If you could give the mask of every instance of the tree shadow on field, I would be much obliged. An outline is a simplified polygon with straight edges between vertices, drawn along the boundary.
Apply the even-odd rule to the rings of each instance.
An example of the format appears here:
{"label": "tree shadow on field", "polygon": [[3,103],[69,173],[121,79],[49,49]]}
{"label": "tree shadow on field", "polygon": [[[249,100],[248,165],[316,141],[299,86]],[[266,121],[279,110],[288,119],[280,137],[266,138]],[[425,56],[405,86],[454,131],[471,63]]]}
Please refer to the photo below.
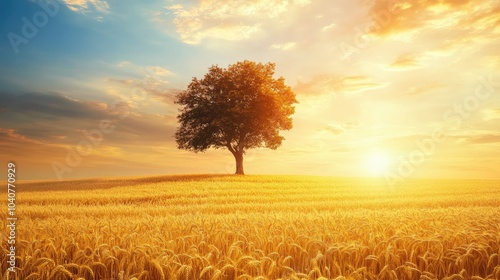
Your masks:
{"label": "tree shadow on field", "polygon": [[19,191],[26,192],[60,191],[89,190],[107,189],[117,187],[131,187],[139,185],[160,183],[167,182],[178,182],[182,181],[189,182],[194,182],[209,179],[219,179],[235,175],[229,174],[200,174],[198,175],[169,175],[145,177],[107,177],[101,178],[79,179],[56,181],[32,181],[18,182],[18,187]]}

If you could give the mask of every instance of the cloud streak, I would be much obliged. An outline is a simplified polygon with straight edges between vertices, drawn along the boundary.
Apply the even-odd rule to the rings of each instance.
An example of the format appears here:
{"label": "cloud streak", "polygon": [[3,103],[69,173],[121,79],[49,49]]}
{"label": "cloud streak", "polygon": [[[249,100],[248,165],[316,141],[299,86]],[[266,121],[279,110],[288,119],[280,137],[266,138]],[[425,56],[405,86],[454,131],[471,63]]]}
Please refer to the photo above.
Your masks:
{"label": "cloud streak", "polygon": [[72,11],[84,14],[91,12],[108,13],[110,8],[108,3],[104,0],[62,0],[63,3]]}
{"label": "cloud streak", "polygon": [[321,74],[323,75],[318,75],[305,82],[301,81],[298,82],[294,89],[297,93],[306,96],[319,96],[327,94],[354,94],[383,87],[384,83],[377,83],[372,81],[369,77],[363,76],[344,76],[333,74]]}
{"label": "cloud streak", "polygon": [[190,8],[180,4],[174,4],[167,7],[168,11],[175,15],[173,22],[182,41],[188,44],[198,44],[205,39],[220,39],[230,41],[238,41],[245,40],[250,38],[264,29],[264,27],[269,27],[270,22],[279,22],[282,15],[286,14],[289,10],[307,5],[310,1],[304,0],[281,1],[277,0],[235,1],[225,0],[221,1],[213,0],[203,0]]}
{"label": "cloud streak", "polygon": [[[128,165],[141,165],[151,155],[140,157],[141,153],[148,153],[145,148],[151,149],[155,147],[175,146],[173,136],[177,123],[175,117],[130,111],[130,107],[121,108],[112,104],[85,101],[72,98],[62,94],[52,93],[33,93],[17,94],[1,93],[0,98],[0,153],[8,158],[22,158],[25,169],[33,172],[32,176],[38,176],[36,170],[48,171],[53,161],[64,162],[69,150],[73,150],[84,140],[94,136],[89,136],[101,128],[102,122],[106,122],[112,128],[109,133],[103,133],[103,138],[99,145],[94,146],[91,153],[85,160],[84,167],[93,168],[107,162],[111,162]],[[46,173],[42,178],[51,175]]]}
{"label": "cloud streak", "polygon": [[[97,128],[101,120],[108,120],[114,123],[116,130],[105,139],[111,145],[138,145],[146,143],[160,144],[173,141],[172,136],[177,122],[174,117],[156,115],[137,112],[128,113],[131,108],[123,108],[109,104],[83,101],[70,98],[61,94],[39,93],[28,93],[19,95],[7,94],[2,94],[0,100],[0,110],[2,117],[0,124],[5,137],[13,139],[21,139],[34,141],[38,143],[71,144],[82,137],[82,131]],[[127,111],[127,118],[119,119]]]}

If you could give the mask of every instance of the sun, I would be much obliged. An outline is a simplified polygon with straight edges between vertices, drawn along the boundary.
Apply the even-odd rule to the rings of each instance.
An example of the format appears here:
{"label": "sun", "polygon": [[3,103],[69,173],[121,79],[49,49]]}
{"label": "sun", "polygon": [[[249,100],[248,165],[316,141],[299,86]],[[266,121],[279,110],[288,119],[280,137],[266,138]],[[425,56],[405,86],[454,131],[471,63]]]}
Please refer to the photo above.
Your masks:
{"label": "sun", "polygon": [[373,152],[372,152],[367,155],[365,163],[366,169],[370,176],[381,176],[388,172],[391,162],[391,158],[389,154],[387,152],[383,151],[375,151]]}

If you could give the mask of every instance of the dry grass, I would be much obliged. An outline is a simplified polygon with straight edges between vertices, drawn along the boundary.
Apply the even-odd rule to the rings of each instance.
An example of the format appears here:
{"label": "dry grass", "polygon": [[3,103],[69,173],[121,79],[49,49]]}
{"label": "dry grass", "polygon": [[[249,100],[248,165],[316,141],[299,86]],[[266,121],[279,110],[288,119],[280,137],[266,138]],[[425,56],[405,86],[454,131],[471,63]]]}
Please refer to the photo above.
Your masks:
{"label": "dry grass", "polygon": [[[500,181],[433,180],[412,180],[397,189],[390,189],[382,182],[373,180],[294,176],[178,176],[24,183],[18,185],[18,272],[9,279],[303,279],[500,279]],[[3,280],[7,279],[6,246],[1,246],[4,252],[1,262]],[[0,216],[2,228],[6,227],[6,210]],[[2,244],[7,244],[6,235],[2,235]]]}

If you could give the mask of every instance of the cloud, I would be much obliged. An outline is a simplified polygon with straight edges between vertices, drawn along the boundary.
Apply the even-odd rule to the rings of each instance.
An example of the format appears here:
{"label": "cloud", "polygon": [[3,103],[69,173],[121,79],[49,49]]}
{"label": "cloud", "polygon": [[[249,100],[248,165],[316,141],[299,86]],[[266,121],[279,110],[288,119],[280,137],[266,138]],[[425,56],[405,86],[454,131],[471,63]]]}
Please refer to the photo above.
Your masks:
{"label": "cloud", "polygon": [[371,79],[365,76],[346,76],[348,77],[344,77],[342,85],[342,92],[349,93],[358,93],[383,87],[386,85],[383,85],[385,84],[372,82]]}
{"label": "cloud", "polygon": [[84,14],[91,12],[108,13],[109,13],[109,4],[104,0],[62,0],[62,1],[70,10]]}
{"label": "cloud", "polygon": [[444,3],[431,0],[416,1],[418,0],[395,1],[387,0],[375,0],[370,2],[372,5],[369,12],[373,19],[377,24],[375,28],[371,31],[378,35],[388,36],[413,30],[419,30],[426,27],[434,20],[440,19],[444,22],[449,18],[451,10],[459,11],[461,10],[456,8],[462,6],[471,0],[446,1],[450,3]]}
{"label": "cloud", "polygon": [[402,71],[411,70],[421,68],[421,66],[417,59],[415,54],[402,54],[391,64],[389,70],[393,70]]}
{"label": "cloud", "polygon": [[36,141],[34,141],[30,139],[25,136],[18,133],[13,129],[9,129],[3,128],[0,127],[0,139],[5,140],[1,142],[5,145],[5,143],[12,142],[6,140],[12,140],[18,142],[24,142],[39,143]]}
{"label": "cloud", "polygon": [[176,99],[177,94],[184,90],[180,89],[170,88],[168,89],[164,89],[160,90],[154,89],[147,89],[148,94],[152,96],[158,100],[169,105],[173,106],[174,103]]}
{"label": "cloud", "polygon": [[496,143],[500,143],[500,134],[482,134],[484,135],[480,135],[472,137],[471,136],[468,140],[468,143],[475,144],[485,144]]}
{"label": "cloud", "polygon": [[341,126],[335,125],[329,125],[325,127],[324,130],[331,133],[335,135],[339,135],[344,133],[345,131]]}
{"label": "cloud", "polygon": [[152,142],[161,143],[171,140],[176,122],[174,117],[156,115],[130,111],[131,108],[122,103],[116,105],[78,100],[69,97],[61,94],[47,93],[27,93],[25,94],[1,94],[0,99],[0,112],[2,116],[0,126],[5,134],[11,138],[17,138],[21,137],[42,143],[68,144],[75,143],[78,139],[83,138],[83,131],[99,128],[100,122],[106,120],[115,123],[116,128],[106,141],[119,145],[125,143],[129,144],[135,140],[139,143]]}
{"label": "cloud", "polygon": [[288,43],[278,44],[274,44],[269,47],[272,49],[289,50],[294,48],[296,46],[296,42],[286,42]]}
{"label": "cloud", "polygon": [[[135,166],[158,168],[156,172],[160,172],[158,166],[151,162],[152,159],[159,160],[159,154],[151,154],[150,149],[168,147],[175,151],[174,133],[178,122],[174,116],[170,116],[124,110],[127,106],[115,108],[112,104],[93,102],[75,99],[63,94],[49,93],[36,93],[16,94],[1,92],[0,97],[0,153],[7,158],[15,160],[24,166],[25,178],[53,178],[55,174],[51,163],[55,161],[62,163],[66,162],[68,151],[77,149],[82,142],[100,138],[97,143],[92,145],[91,153],[86,156],[81,166],[75,169],[75,173],[64,175],[73,176],[81,176],[87,172],[93,176],[102,171],[106,174],[116,173],[117,167],[133,171]],[[104,132],[101,127],[103,122],[112,126],[111,131]]]}
{"label": "cloud", "polygon": [[120,61],[116,63],[110,63],[102,62],[107,66],[119,71],[121,73],[126,72],[131,75],[138,76],[142,78],[146,76],[149,76],[161,78],[171,77],[177,75],[172,71],[162,66],[156,65],[139,65],[129,61],[123,60],[125,61]]}
{"label": "cloud", "polygon": [[120,68],[126,67],[131,65],[131,62],[129,61],[122,61],[116,64],[116,66]]}
{"label": "cloud", "polygon": [[410,0],[402,1],[380,0],[372,0],[372,5],[369,12],[373,19],[372,28],[369,34],[377,37],[391,40],[406,37],[409,42],[418,40],[419,45],[425,50],[416,57],[411,55],[402,56],[391,65],[390,70],[408,70],[422,67],[424,61],[428,64],[435,62],[437,58],[454,57],[457,61],[469,54],[482,52],[487,44],[495,44],[499,41],[500,27],[500,7],[496,1],[448,0],[439,1],[429,0]]}
{"label": "cloud", "polygon": [[165,68],[158,66],[152,66],[148,68],[151,70],[151,73],[154,73],[154,76],[163,77],[171,76],[175,75],[173,72]]}
{"label": "cloud", "polygon": [[396,36],[403,33],[420,32],[424,30],[429,31],[447,30],[450,29],[461,31],[454,34],[458,37],[471,32],[496,30],[497,26],[500,21],[500,9],[495,1],[483,1],[479,2],[470,0],[446,0],[442,1],[426,0],[409,0],[403,1],[381,0],[375,0],[368,2],[372,4],[369,12],[376,24],[371,33],[381,36]]}
{"label": "cloud", "polygon": [[122,79],[112,78],[108,78],[107,81],[110,82],[111,82],[126,86],[132,86],[134,84],[134,80],[132,79]]}
{"label": "cloud", "polygon": [[[176,77],[176,75],[173,71],[161,66],[142,66],[136,65],[127,61],[125,62],[121,62],[115,67],[123,68],[127,68],[129,77],[132,76],[132,78],[120,78],[112,77],[104,79],[107,83],[106,92],[111,96],[131,101],[131,96],[138,95],[142,101],[140,102],[144,105],[148,104],[147,100],[143,100],[148,96],[151,97],[173,107],[175,96],[180,90],[171,85],[171,79]],[[134,102],[129,102],[132,107]]]}
{"label": "cloud", "polygon": [[322,28],[323,31],[327,31],[335,27],[337,25],[334,23],[327,25]]}
{"label": "cloud", "polygon": [[[439,1],[425,0],[421,1],[409,0],[397,3],[404,3],[404,9],[400,4],[398,9],[391,5],[394,1],[384,0],[372,0],[373,5],[370,10],[373,21],[373,27],[370,34],[389,40],[410,35],[412,41],[418,41],[418,45],[413,49],[421,51],[419,52],[401,54],[387,69],[401,72],[425,67],[434,63],[440,58],[454,59],[456,63],[462,59],[467,59],[468,55],[475,54],[487,55],[486,48],[490,45],[498,44],[500,31],[500,7],[496,1],[484,1],[480,2],[468,0],[453,0]],[[495,60],[485,59],[483,63],[490,68],[499,68]]]}
{"label": "cloud", "polygon": [[341,76],[333,74],[324,74],[313,77],[311,80],[305,82],[299,81],[293,90],[299,94],[313,96],[317,96],[327,94],[351,94],[358,93],[379,88],[384,86],[384,84],[372,82],[371,79],[365,76]]}
{"label": "cloud", "polygon": [[440,88],[444,87],[444,85],[440,83],[436,82],[432,82],[425,85],[419,86],[414,86],[409,88],[407,92],[408,95],[416,95],[424,93]]}
{"label": "cloud", "polygon": [[487,121],[491,120],[500,119],[500,108],[496,108],[494,109],[486,109],[482,111],[483,117],[483,119]]}
{"label": "cloud", "polygon": [[495,132],[494,133],[482,132],[471,132],[471,133],[453,136],[457,143],[462,144],[499,144],[500,142],[500,134]]}
{"label": "cloud", "polygon": [[20,134],[13,129],[0,128],[0,153],[5,158],[14,161],[15,163],[23,166],[23,178],[35,177],[43,178],[50,177],[52,170],[47,168],[50,166],[51,160],[54,160],[56,155],[65,151],[63,147],[55,144],[34,140]]}
{"label": "cloud", "polygon": [[[1,92],[0,111],[0,153],[4,158],[12,160],[22,167],[22,179],[52,179],[58,177],[52,165],[56,162],[70,168],[70,171],[64,170],[63,178],[80,177],[112,176],[127,174],[184,173],[195,172],[205,173],[226,171],[223,167],[228,161],[229,153],[213,150],[195,157],[199,165],[193,166],[192,159],[196,156],[176,149],[174,134],[177,124],[176,117],[133,111],[123,119],[112,111],[112,106],[99,103],[94,103],[72,98],[65,94],[45,93],[16,94]],[[110,120],[115,127],[109,132],[102,132],[102,136],[97,136],[101,120]],[[75,153],[80,153],[82,160],[74,164],[68,163],[68,155],[73,154],[69,161],[75,163]],[[79,113],[60,110],[51,110],[63,106],[68,106]],[[96,140],[98,144],[89,145],[90,138]],[[23,103],[27,104],[32,99],[30,106],[22,106]],[[89,151],[83,156],[83,151]],[[4,102],[8,99],[9,103]]]}
{"label": "cloud", "polygon": [[345,122],[347,123],[339,124],[328,124],[323,130],[328,132],[334,135],[338,135],[346,133],[347,131],[355,128],[359,126],[360,124],[357,122]]}
{"label": "cloud", "polygon": [[487,55],[482,58],[481,64],[487,69],[491,69],[492,71],[496,71],[500,72],[500,55]]}
{"label": "cloud", "polygon": [[36,119],[43,119],[49,121],[54,118],[64,118],[68,119],[83,118],[100,118],[105,117],[101,110],[103,104],[95,102],[78,101],[64,95],[56,93],[27,93],[18,95],[8,94],[4,94],[0,95],[0,111],[9,115],[23,113],[29,116],[36,116]]}
{"label": "cloud", "polygon": [[275,22],[279,22],[281,17],[290,10],[308,4],[309,0],[293,0],[289,1],[273,0],[240,1],[222,0],[202,0],[198,4],[191,7],[186,7],[180,4],[174,4],[167,7],[168,11],[173,13],[175,17],[173,21],[180,37],[183,42],[189,44],[199,44],[202,40],[210,38],[215,39],[221,39],[231,41],[239,41],[248,39],[255,34],[261,31],[270,21]]}

